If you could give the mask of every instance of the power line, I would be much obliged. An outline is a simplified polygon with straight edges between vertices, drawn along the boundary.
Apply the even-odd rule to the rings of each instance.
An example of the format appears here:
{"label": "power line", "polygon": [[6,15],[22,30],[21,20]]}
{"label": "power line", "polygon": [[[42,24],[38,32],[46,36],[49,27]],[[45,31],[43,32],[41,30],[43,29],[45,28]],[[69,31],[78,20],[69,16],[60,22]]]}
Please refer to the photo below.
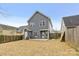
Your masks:
{"label": "power line", "polygon": [[5,9],[0,6],[0,15],[4,17],[11,16],[6,9]]}

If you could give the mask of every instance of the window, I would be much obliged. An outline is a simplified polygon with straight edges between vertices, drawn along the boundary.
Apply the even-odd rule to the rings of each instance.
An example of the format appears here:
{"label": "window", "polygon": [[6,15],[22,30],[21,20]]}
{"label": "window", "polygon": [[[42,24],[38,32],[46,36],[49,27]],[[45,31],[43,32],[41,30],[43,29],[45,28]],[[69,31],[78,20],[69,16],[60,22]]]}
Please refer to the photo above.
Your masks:
{"label": "window", "polygon": [[43,19],[40,23],[40,26],[45,26],[45,21]]}
{"label": "window", "polygon": [[43,20],[43,25],[44,27],[45,23]]}
{"label": "window", "polygon": [[33,27],[34,23],[30,23],[30,26]]}

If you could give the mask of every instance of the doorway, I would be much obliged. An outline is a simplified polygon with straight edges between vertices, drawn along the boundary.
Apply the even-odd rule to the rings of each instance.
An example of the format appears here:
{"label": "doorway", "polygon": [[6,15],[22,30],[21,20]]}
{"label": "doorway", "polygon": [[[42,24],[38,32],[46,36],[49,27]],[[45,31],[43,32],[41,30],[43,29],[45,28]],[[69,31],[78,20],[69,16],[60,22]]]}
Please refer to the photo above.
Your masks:
{"label": "doorway", "polygon": [[27,30],[28,29],[24,29],[24,39],[26,39],[28,35]]}
{"label": "doorway", "polygon": [[48,32],[46,31],[40,31],[40,37],[43,39],[47,39],[48,35],[47,37]]}

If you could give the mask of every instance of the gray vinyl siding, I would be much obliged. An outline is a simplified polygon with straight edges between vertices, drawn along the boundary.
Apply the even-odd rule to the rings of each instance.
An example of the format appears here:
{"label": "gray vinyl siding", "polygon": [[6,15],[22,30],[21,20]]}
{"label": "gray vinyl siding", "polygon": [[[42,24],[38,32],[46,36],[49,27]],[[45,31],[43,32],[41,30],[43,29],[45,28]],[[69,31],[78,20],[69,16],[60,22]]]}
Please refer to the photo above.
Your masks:
{"label": "gray vinyl siding", "polygon": [[[39,29],[48,29],[48,19],[38,14],[36,14],[32,19],[31,21],[30,19],[29,26],[30,24],[30,23],[34,23],[34,26],[28,28],[34,31],[35,29],[35,31]],[[40,26],[40,24],[43,19],[45,22],[45,26]]]}

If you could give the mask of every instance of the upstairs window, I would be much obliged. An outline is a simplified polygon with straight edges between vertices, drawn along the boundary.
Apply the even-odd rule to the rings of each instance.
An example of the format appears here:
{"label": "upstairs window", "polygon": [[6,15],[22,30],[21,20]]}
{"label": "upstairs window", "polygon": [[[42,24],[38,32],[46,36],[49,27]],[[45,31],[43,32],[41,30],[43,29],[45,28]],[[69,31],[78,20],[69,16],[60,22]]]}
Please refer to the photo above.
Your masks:
{"label": "upstairs window", "polygon": [[40,26],[45,26],[45,21],[43,19],[40,23]]}
{"label": "upstairs window", "polygon": [[45,23],[43,20],[43,25],[44,27]]}
{"label": "upstairs window", "polygon": [[30,26],[33,27],[34,23],[30,23]]}

